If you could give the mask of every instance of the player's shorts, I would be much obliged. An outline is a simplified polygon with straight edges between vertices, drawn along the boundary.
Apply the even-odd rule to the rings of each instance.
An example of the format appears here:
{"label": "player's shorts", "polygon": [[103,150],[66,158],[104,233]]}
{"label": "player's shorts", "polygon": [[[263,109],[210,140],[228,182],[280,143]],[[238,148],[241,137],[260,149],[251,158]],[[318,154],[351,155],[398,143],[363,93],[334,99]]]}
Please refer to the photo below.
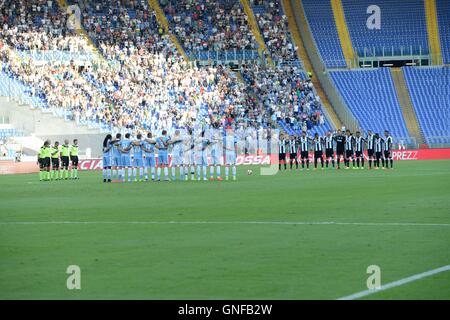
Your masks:
{"label": "player's shorts", "polygon": [[297,153],[295,152],[291,152],[293,153],[290,153],[289,157],[291,161],[292,160],[297,159]]}
{"label": "player's shorts", "polygon": [[309,158],[309,154],[308,151],[301,151],[301,159],[307,159]]}
{"label": "player's shorts", "polygon": [[119,156],[113,156],[112,161],[112,166],[119,167],[121,166],[121,157]]}
{"label": "player's shorts", "polygon": [[112,166],[112,160],[111,156],[105,156],[104,154],[103,159],[103,168],[107,168]]}
{"label": "player's shorts", "polygon": [[195,164],[198,165],[206,166],[208,165],[207,154],[206,152],[197,152],[196,155],[195,160]]}
{"label": "player's shorts", "polygon": [[344,154],[344,149],[337,148],[336,152],[337,156],[345,155]]}
{"label": "player's shorts", "polygon": [[194,163],[195,158],[194,153],[192,150],[188,150],[184,152],[183,157],[183,161],[184,165],[193,165]]}
{"label": "player's shorts", "polygon": [[59,169],[60,165],[60,163],[59,158],[51,158],[52,168],[55,169]]}
{"label": "player's shorts", "polygon": [[43,158],[39,158],[38,160],[39,168],[43,169],[44,167],[44,165]]}
{"label": "player's shorts", "polygon": [[158,152],[158,165],[168,165],[168,155],[167,150],[161,150],[161,148]]}
{"label": "player's shorts", "polygon": [[143,167],[144,165],[144,163],[143,158],[139,157],[138,158],[134,158],[132,164],[133,162],[133,166],[136,167]]}
{"label": "player's shorts", "polygon": [[353,150],[346,150],[345,154],[347,159],[348,158],[349,158],[353,157],[354,153]]}
{"label": "player's shorts", "polygon": [[70,159],[72,163],[72,167],[78,167],[78,164],[79,160],[78,156],[70,156]]}
{"label": "player's shorts", "polygon": [[368,154],[368,157],[373,157],[374,155],[374,149],[369,149],[367,150]]}
{"label": "player's shorts", "polygon": [[42,159],[44,168],[50,167],[51,162],[51,158],[49,157],[44,158]]}
{"label": "player's shorts", "polygon": [[314,151],[314,156],[317,160],[317,158],[322,158],[323,156],[323,151]]}
{"label": "player's shorts", "polygon": [[327,148],[325,151],[326,156],[327,160],[329,158],[333,158],[334,154],[333,149],[331,148]]}
{"label": "player's shorts", "polygon": [[61,156],[61,164],[63,168],[67,168],[69,165],[69,157],[67,156]]}
{"label": "player's shorts", "polygon": [[146,154],[145,157],[144,161],[145,165],[145,167],[152,167],[150,168],[155,167],[155,155],[153,154]]}
{"label": "player's shorts", "polygon": [[382,152],[375,152],[376,159],[381,159],[382,155]]}
{"label": "player's shorts", "polygon": [[286,154],[284,153],[279,153],[279,161],[283,161],[282,160],[284,161],[286,157]]}
{"label": "player's shorts", "polygon": [[122,167],[131,167],[131,156],[127,154],[123,154],[122,156],[121,154],[120,162]]}
{"label": "player's shorts", "polygon": [[236,156],[235,152],[226,152],[226,164],[228,165],[232,165],[236,164]]}
{"label": "player's shorts", "polygon": [[384,151],[384,158],[386,159],[390,159],[391,157],[391,152],[389,151]]}
{"label": "player's shorts", "polygon": [[172,166],[179,166],[183,165],[183,155],[181,151],[177,151],[172,154]]}
{"label": "player's shorts", "polygon": [[363,152],[361,151],[356,151],[355,153],[355,157],[359,158],[363,156]]}
{"label": "player's shorts", "polygon": [[216,150],[212,150],[211,155],[211,165],[222,165],[223,159],[221,152],[220,152]]}

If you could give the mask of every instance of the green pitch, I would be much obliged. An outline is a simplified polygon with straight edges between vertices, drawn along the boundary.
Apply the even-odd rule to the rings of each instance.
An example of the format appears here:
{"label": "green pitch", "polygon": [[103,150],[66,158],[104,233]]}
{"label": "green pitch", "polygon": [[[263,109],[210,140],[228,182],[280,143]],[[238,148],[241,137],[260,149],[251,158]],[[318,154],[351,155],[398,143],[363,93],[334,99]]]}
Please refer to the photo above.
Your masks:
{"label": "green pitch", "polygon": [[[297,172],[283,171],[274,176],[259,176],[259,168],[253,167],[253,175],[246,175],[248,167],[238,168],[238,182],[114,183],[104,185],[100,172],[81,172],[79,181],[38,182],[38,175],[0,176],[0,299],[289,299],[335,299],[368,289],[366,268],[372,264],[381,267],[381,285],[450,264],[450,161],[396,161],[394,171],[340,170]],[[370,299],[450,299],[450,270],[364,297]],[[78,265],[81,269],[81,290],[67,290],[68,265]]]}

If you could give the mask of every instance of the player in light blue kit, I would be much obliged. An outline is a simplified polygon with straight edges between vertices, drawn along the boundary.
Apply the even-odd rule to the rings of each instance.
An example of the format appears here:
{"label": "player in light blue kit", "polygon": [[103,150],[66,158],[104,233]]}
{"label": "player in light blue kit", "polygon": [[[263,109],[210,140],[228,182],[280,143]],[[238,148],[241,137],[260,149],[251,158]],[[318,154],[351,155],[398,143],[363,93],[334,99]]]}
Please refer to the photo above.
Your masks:
{"label": "player in light blue kit", "polygon": [[180,172],[180,180],[184,180],[184,176],[183,157],[184,157],[183,152],[184,154],[183,145],[183,140],[180,134],[180,130],[176,129],[178,130],[175,130],[175,134],[170,141],[170,143],[172,146],[172,162],[171,166],[172,180],[175,181],[176,179],[176,168],[179,168]]}
{"label": "player in light blue kit", "polygon": [[168,150],[169,142],[170,138],[167,135],[167,131],[163,130],[161,136],[156,139],[156,147],[158,150],[158,160],[157,177],[157,181],[160,181],[161,171],[162,168],[164,171],[164,177],[165,175],[164,181],[170,181],[168,175]]}
{"label": "player in light blue kit", "polygon": [[112,155],[112,146],[113,148],[112,142],[112,138],[111,134],[108,134],[105,138],[103,142],[103,178],[104,182],[111,182],[111,175]]}
{"label": "player in light blue kit", "polygon": [[149,177],[148,168],[150,168],[151,172],[151,179],[155,181],[155,147],[156,141],[152,138],[152,134],[153,133],[149,132],[147,134],[147,138],[142,141],[141,144],[141,149],[143,150],[144,154],[144,166],[145,180],[148,181]]}
{"label": "player in light blue kit", "polygon": [[120,141],[119,146],[121,154],[121,159],[122,177],[122,181],[125,182],[125,172],[128,171],[128,181],[131,182],[132,172],[131,156],[132,142],[130,139],[131,136],[130,133],[126,133],[125,138]]}
{"label": "player in light blue kit", "polygon": [[210,175],[210,180],[214,180],[214,166],[216,169],[217,180],[222,181],[221,174],[221,166],[223,162],[223,138],[222,131],[218,129],[212,129],[210,132],[210,136],[209,140],[211,141],[210,147],[211,151],[210,152],[211,156]]}
{"label": "player in light blue kit", "polygon": [[137,172],[139,169],[139,181],[143,181],[144,168],[143,151],[141,147],[142,141],[142,134],[138,133],[136,137],[137,139],[133,142],[132,146],[133,152],[133,181],[137,181]]}
{"label": "player in light blue kit", "polygon": [[112,144],[112,180],[121,180],[121,153],[119,149],[119,146],[121,138],[121,134],[117,133],[115,139],[111,142]]}
{"label": "player in light blue kit", "polygon": [[227,128],[225,134],[224,138],[224,142],[226,162],[225,172],[226,180],[229,180],[229,168],[231,165],[232,169],[233,180],[236,180],[236,168],[237,146],[237,138],[234,134],[233,130],[231,128]]}
{"label": "player in light blue kit", "polygon": [[195,149],[195,163],[197,167],[197,180],[200,181],[201,179],[201,171],[203,168],[203,180],[207,181],[207,165],[208,167],[207,153],[210,142],[205,136],[205,132],[203,129],[201,132],[200,138],[199,136],[196,140]]}

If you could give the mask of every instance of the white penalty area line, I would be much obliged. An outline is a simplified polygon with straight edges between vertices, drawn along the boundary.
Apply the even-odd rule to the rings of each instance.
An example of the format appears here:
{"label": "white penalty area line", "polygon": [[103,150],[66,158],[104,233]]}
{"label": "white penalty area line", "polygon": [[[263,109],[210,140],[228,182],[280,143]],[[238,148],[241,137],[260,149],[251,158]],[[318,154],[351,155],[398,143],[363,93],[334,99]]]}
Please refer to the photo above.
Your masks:
{"label": "white penalty area line", "polygon": [[357,299],[386,290],[392,288],[396,287],[418,280],[428,277],[441,272],[450,271],[450,264],[442,267],[428,271],[418,274],[405,278],[383,285],[378,289],[370,289],[366,290],[350,295],[339,298],[336,300],[352,300]]}
{"label": "white penalty area line", "polygon": [[442,223],[432,223],[386,222],[344,222],[322,221],[5,221],[0,223],[0,225],[49,225],[53,224],[58,225],[71,224],[75,225],[79,224],[84,225],[107,224],[118,225],[134,224],[139,225],[169,225],[173,224],[186,225],[228,225],[226,224],[235,225],[335,225],[374,226],[414,226],[437,227],[450,227],[450,224]]}

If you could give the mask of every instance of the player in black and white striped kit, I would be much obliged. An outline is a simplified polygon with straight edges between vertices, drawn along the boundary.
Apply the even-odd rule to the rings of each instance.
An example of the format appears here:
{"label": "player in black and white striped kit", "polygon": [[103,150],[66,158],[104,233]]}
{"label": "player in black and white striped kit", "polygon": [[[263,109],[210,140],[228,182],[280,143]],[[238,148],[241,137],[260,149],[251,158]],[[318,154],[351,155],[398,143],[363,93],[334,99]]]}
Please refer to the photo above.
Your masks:
{"label": "player in black and white striped kit", "polygon": [[383,140],[379,135],[378,133],[375,133],[374,138],[374,146],[375,160],[374,167],[375,169],[379,169],[380,167],[380,159],[382,159],[382,155],[383,145],[384,141]]}
{"label": "player in black and white striped kit", "polygon": [[334,138],[331,132],[332,131],[327,131],[326,135],[323,139],[325,144],[325,151],[326,163],[326,167],[329,168],[329,162],[331,158],[331,160],[333,169],[335,167],[334,152]]}
{"label": "player in black and white striped kit", "polygon": [[302,170],[304,169],[305,161],[306,158],[307,170],[309,170],[309,153],[308,155],[309,147],[309,143],[311,140],[308,136],[307,138],[306,132],[303,131],[299,141],[300,145],[300,150],[302,166]]}
{"label": "player in black and white striped kit", "polygon": [[283,162],[285,171],[286,169],[286,146],[287,142],[284,135],[282,134],[280,134],[278,143],[279,153],[279,170],[281,170],[281,162]]}
{"label": "player in black and white striped kit", "polygon": [[317,163],[319,158],[321,162],[322,171],[323,169],[324,171],[323,149],[323,141],[321,137],[319,137],[318,133],[315,133],[313,142],[314,146],[314,170],[317,170]]}
{"label": "player in black and white striped kit", "polygon": [[367,145],[368,158],[369,166],[369,170],[372,169],[372,163],[375,158],[374,157],[374,136],[371,130],[368,130],[368,134],[366,139]]}
{"label": "player in black and white striped kit", "polygon": [[384,153],[383,170],[385,166],[387,170],[389,168],[389,164],[388,161],[390,161],[390,166],[392,170],[393,168],[393,163],[392,152],[393,139],[390,135],[389,131],[385,130],[384,135],[385,135],[384,142]]}
{"label": "player in black and white striped kit", "polygon": [[346,132],[345,145],[345,169],[349,169],[350,163],[350,159],[352,159],[353,163],[353,168],[355,168],[354,148],[354,138],[351,133],[347,128]]}
{"label": "player in black and white striped kit", "polygon": [[290,164],[290,170],[292,170],[293,166],[293,164],[295,161],[296,169],[298,169],[298,161],[297,157],[298,157],[298,142],[295,136],[290,136],[290,138],[288,141],[289,160]]}
{"label": "player in black and white striped kit", "polygon": [[[355,142],[355,155],[357,168],[360,169],[358,168],[364,169],[364,144],[366,140],[362,137],[360,131],[356,131],[354,140]],[[361,163],[361,168],[360,166]]]}

